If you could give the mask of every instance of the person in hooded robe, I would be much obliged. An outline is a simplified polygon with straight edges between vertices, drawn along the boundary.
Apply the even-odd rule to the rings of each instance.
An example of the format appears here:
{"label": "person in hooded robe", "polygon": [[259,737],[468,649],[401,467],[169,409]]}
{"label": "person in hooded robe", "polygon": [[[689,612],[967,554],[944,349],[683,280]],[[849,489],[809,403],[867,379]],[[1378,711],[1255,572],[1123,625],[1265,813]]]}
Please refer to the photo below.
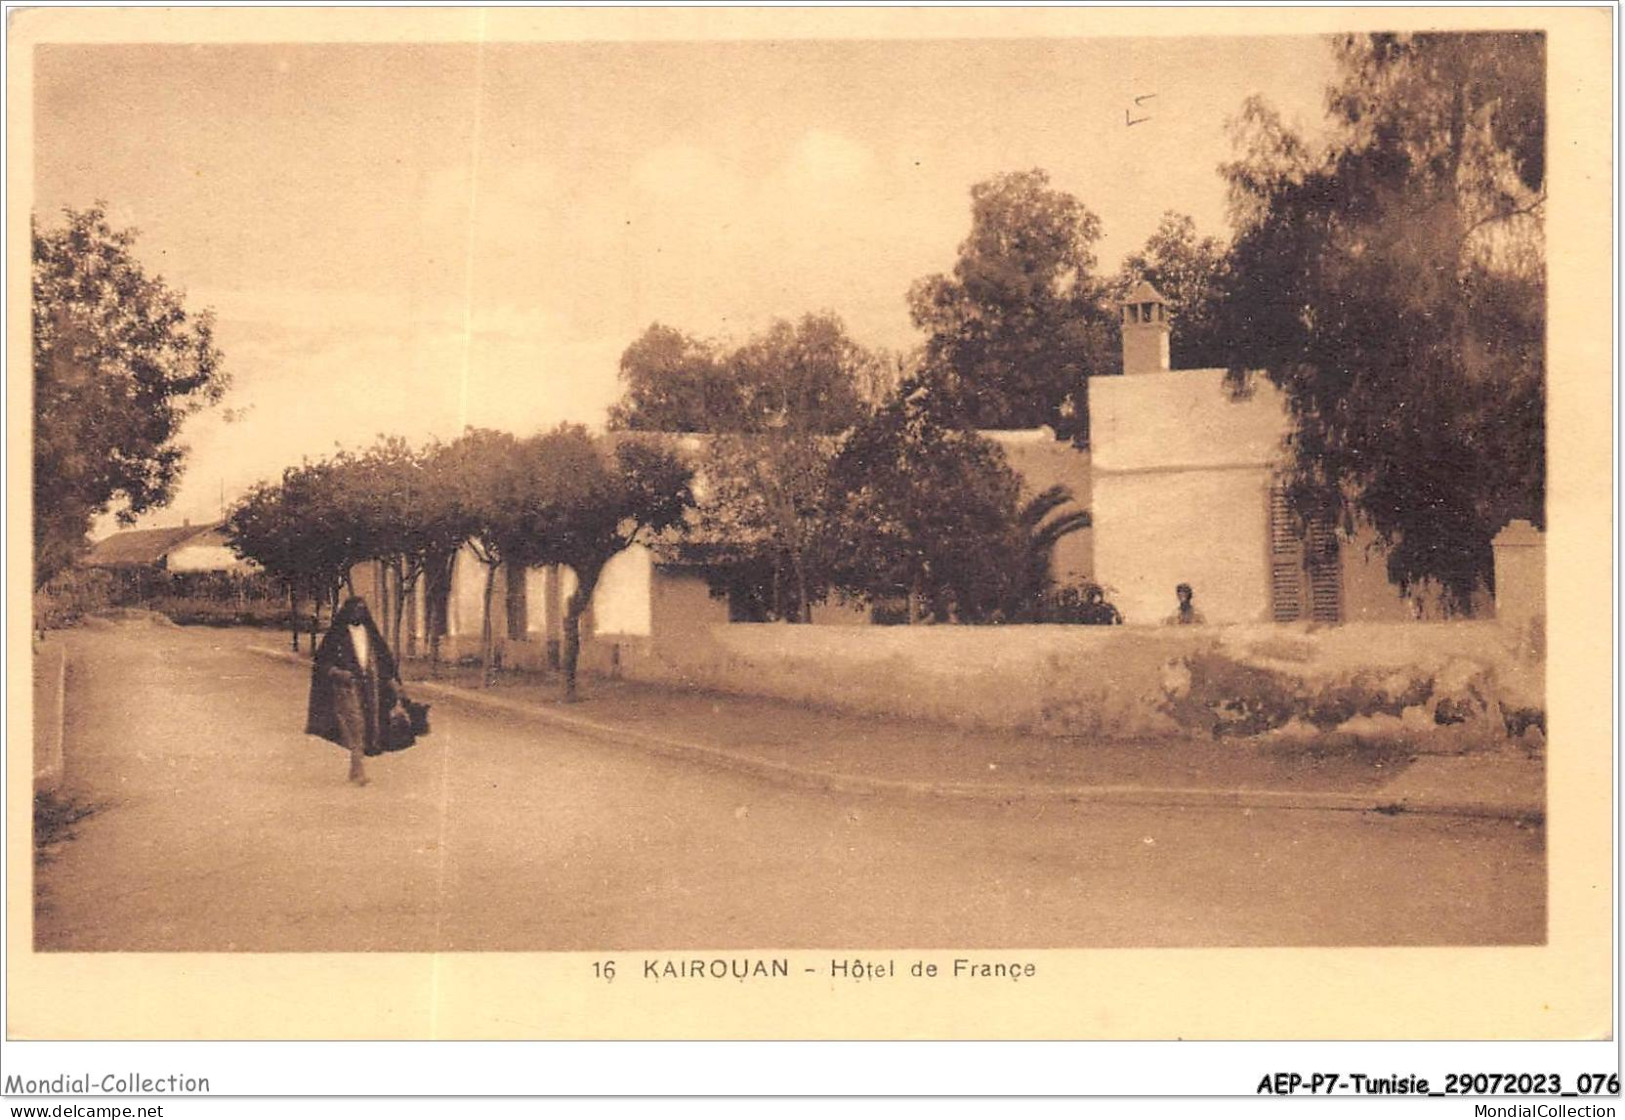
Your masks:
{"label": "person in hooded robe", "polygon": [[350,782],[367,785],[363,757],[386,749],[385,736],[388,718],[399,694],[400,679],[397,664],[374,621],[364,599],[352,596],[341,606],[316,651],[308,707],[306,733],[335,742],[350,751]]}

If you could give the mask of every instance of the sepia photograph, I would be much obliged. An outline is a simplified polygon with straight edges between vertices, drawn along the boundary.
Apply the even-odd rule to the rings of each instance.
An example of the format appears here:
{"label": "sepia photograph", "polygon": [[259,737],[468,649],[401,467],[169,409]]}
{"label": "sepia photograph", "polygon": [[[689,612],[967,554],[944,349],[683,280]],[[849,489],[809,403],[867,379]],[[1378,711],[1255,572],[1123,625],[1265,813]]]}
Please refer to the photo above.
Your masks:
{"label": "sepia photograph", "polygon": [[1053,982],[1073,950],[1545,949],[1552,939],[1547,760],[1564,749],[1607,765],[1608,743],[1548,721],[1547,531],[1566,516],[1606,552],[1606,509],[1555,508],[1548,495],[1548,196],[1556,177],[1546,29],[1334,29],[1182,33],[1167,10],[1132,34],[602,37],[62,37],[29,44],[28,179],[12,178],[12,230],[27,221],[32,390],[10,383],[29,436],[29,529],[30,606],[14,564],[12,677],[31,671],[32,837],[8,919],[12,951],[57,972],[208,954],[213,967],[456,954],[474,970],[523,954],[565,954],[576,982],[656,993],[935,985],[980,997]]}

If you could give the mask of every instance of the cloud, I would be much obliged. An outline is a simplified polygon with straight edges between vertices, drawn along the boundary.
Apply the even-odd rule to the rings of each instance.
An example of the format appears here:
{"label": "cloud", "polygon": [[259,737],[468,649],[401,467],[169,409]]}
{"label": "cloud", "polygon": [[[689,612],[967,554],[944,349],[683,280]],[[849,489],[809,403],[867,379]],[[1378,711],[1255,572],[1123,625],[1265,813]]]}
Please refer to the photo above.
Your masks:
{"label": "cloud", "polygon": [[877,164],[874,154],[863,145],[842,134],[815,129],[804,134],[796,144],[779,176],[780,182],[794,194],[818,204],[830,200],[832,191],[838,195],[863,190],[873,177]]}
{"label": "cloud", "polygon": [[654,149],[636,161],[630,174],[630,184],[635,194],[660,202],[675,202],[681,205],[702,203],[713,209],[726,208],[742,202],[749,191],[748,183],[742,175],[729,167],[717,154],[699,146],[683,143],[672,143]]}

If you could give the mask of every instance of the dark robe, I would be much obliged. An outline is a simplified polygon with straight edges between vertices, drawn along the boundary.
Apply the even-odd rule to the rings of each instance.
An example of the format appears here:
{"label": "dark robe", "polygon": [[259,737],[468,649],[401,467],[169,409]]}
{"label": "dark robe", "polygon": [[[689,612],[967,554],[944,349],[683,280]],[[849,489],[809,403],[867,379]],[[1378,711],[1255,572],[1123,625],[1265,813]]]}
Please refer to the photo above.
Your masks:
{"label": "dark robe", "polygon": [[[313,667],[305,733],[323,738],[350,749],[353,745],[347,733],[362,735],[365,754],[374,755],[385,749],[384,723],[396,700],[399,677],[397,665],[382,636],[368,613],[355,619],[342,614],[334,621],[318,646]],[[368,664],[362,666],[348,627],[355,622],[362,626],[367,634]]]}

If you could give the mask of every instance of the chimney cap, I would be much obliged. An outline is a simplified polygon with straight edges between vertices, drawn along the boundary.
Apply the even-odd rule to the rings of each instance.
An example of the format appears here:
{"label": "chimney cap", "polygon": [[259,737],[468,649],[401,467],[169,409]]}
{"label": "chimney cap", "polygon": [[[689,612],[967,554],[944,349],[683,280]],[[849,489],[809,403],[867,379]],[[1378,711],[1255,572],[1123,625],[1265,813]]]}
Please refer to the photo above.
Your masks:
{"label": "chimney cap", "polygon": [[1167,303],[1166,298],[1148,281],[1142,278],[1135,283],[1121,302],[1125,304],[1135,304],[1148,302]]}

